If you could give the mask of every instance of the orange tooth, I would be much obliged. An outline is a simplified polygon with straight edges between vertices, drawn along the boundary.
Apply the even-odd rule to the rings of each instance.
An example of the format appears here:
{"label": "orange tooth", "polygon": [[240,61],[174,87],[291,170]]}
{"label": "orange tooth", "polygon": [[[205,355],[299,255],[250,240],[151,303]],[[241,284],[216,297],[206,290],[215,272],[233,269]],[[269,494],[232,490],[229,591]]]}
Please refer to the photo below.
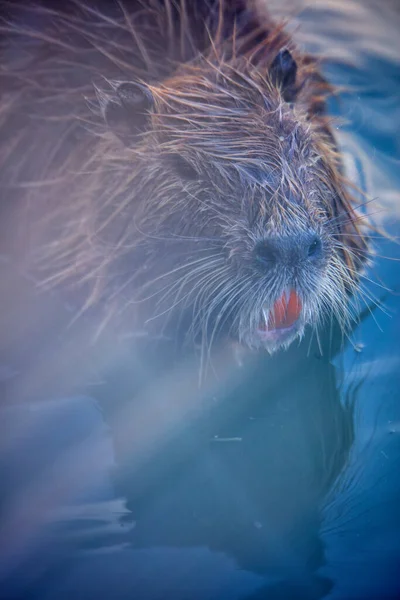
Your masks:
{"label": "orange tooth", "polygon": [[268,329],[275,329],[289,327],[299,318],[302,307],[301,300],[294,290],[290,290],[289,299],[285,293],[275,302],[271,314],[268,324]]}

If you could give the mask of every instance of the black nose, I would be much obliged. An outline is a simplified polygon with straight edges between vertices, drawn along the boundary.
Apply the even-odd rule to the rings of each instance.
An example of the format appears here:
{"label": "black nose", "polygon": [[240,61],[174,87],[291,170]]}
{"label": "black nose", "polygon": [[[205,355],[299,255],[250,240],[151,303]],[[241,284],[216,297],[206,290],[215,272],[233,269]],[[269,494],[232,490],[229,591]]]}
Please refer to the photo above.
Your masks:
{"label": "black nose", "polygon": [[281,265],[294,266],[309,260],[315,260],[321,257],[322,253],[322,245],[321,238],[315,233],[302,232],[297,235],[269,237],[262,240],[257,243],[254,250],[256,263],[269,267]]}

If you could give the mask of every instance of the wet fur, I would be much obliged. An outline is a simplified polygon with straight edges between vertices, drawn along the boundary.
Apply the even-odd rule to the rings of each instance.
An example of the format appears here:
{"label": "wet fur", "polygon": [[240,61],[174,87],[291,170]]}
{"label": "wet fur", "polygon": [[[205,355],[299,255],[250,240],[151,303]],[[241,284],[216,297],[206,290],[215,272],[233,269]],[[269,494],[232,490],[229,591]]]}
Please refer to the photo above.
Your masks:
{"label": "wet fur", "polygon": [[[119,2],[68,2],[63,9],[51,2],[33,3],[1,2],[0,149],[0,181],[5,193],[5,203],[22,212],[32,228],[43,233],[40,258],[49,284],[79,283],[85,294],[84,309],[102,304],[106,318],[128,318],[133,327],[160,333],[181,331],[184,342],[200,340],[207,349],[218,336],[230,336],[253,348],[261,345],[253,333],[265,310],[289,287],[295,287],[303,301],[301,329],[308,323],[317,328],[324,319],[336,315],[345,330],[349,323],[348,294],[356,290],[359,271],[368,249],[343,171],[325,108],[326,99],[334,90],[321,76],[317,60],[299,53],[281,25],[272,22],[261,1],[131,1]],[[253,262],[254,245],[265,236],[295,236],[311,229],[318,232],[325,247],[320,263],[295,272],[289,263],[283,268],[261,272]],[[148,128],[131,144],[123,144],[103,120],[108,103],[116,102],[117,82],[135,80],[148,87],[155,102]],[[288,47],[297,63],[297,79],[284,87],[274,79],[271,66],[278,53]]]}

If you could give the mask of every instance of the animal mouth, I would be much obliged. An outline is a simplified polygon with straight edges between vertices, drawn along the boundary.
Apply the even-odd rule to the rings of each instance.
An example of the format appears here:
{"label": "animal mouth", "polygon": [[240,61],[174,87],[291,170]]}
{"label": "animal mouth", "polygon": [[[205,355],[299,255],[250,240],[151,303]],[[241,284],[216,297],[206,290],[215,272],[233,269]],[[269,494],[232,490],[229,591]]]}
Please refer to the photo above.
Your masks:
{"label": "animal mouth", "polygon": [[293,289],[283,293],[280,297],[273,305],[272,309],[267,310],[263,310],[263,318],[260,323],[257,332],[262,341],[276,343],[283,342],[297,331],[298,327],[298,323],[302,309],[302,303],[297,293]]}

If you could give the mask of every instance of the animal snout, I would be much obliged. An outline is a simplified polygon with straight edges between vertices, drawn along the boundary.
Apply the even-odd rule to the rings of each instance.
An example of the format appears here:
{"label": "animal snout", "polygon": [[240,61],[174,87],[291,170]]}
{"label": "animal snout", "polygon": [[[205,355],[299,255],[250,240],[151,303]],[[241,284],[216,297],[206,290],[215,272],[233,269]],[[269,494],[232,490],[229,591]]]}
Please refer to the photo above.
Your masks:
{"label": "animal snout", "polygon": [[322,242],[320,237],[317,233],[302,232],[288,236],[283,236],[267,237],[257,243],[254,249],[254,254],[257,264],[265,268],[284,266],[294,267],[306,262],[315,260],[321,257],[322,253]]}

